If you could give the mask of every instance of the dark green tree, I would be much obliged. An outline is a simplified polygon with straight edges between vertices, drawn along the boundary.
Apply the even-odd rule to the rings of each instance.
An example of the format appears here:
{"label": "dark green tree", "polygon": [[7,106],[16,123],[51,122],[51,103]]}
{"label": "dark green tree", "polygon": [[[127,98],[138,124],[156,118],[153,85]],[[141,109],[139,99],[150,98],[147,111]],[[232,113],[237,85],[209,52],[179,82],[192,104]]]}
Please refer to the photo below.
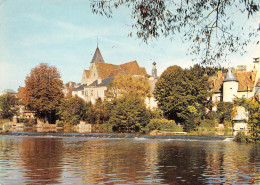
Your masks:
{"label": "dark green tree", "polygon": [[107,108],[107,104],[100,98],[98,98],[95,103],[95,104],[90,107],[87,112],[87,121],[92,124],[103,124],[108,122],[109,116],[108,110]]}
{"label": "dark green tree", "polygon": [[77,96],[73,97],[65,98],[61,101],[60,107],[59,105],[59,110],[57,114],[60,118],[62,120],[66,123],[74,125],[78,124],[80,120],[85,120],[87,116],[86,114],[87,114],[89,108],[83,99]]}
{"label": "dark green tree", "polygon": [[17,107],[19,103],[18,99],[16,98],[12,95],[8,94],[5,94],[0,96],[0,118],[5,119],[10,119],[15,115],[16,115],[19,108]]}
{"label": "dark green tree", "polygon": [[185,70],[178,66],[172,66],[166,69],[158,80],[155,88],[154,95],[158,103],[159,108],[163,110],[164,114],[168,119],[172,119],[176,121],[184,124],[186,130],[190,130],[195,127],[194,122],[194,117],[203,117],[205,114],[205,108],[209,106],[210,101],[207,99],[210,97],[208,77],[204,72],[204,70],[200,65],[195,65],[195,66]]}
{"label": "dark green tree", "polygon": [[110,123],[113,127],[114,132],[115,131],[130,132],[138,131],[149,123],[149,115],[146,109],[146,107],[143,99],[142,99],[138,96],[135,94],[124,94],[115,100],[113,109],[111,110],[110,114],[109,125]]}
{"label": "dark green tree", "polygon": [[[176,1],[170,0],[119,0],[114,1],[108,0],[101,0],[97,1],[92,1],[92,11],[111,18],[113,11],[123,6],[128,7],[131,11],[132,24],[133,32],[136,32],[137,37],[142,39],[146,42],[152,38],[157,38],[160,36],[170,36],[173,41],[177,34],[181,35],[183,41],[190,41],[190,54],[201,55],[202,63],[212,63],[216,64],[219,60],[224,59],[228,52],[243,52],[246,45],[258,35],[257,33],[260,29],[257,25],[250,25],[240,21],[242,19],[253,19],[259,11],[260,2],[257,0],[183,0]],[[132,32],[130,32],[129,36],[132,36]],[[235,19],[234,17],[239,17],[239,19]]]}
{"label": "dark green tree", "polygon": [[228,102],[218,102],[217,107],[217,109],[216,114],[218,119],[220,123],[224,123],[225,121],[230,122],[232,121],[233,104],[234,103]]}

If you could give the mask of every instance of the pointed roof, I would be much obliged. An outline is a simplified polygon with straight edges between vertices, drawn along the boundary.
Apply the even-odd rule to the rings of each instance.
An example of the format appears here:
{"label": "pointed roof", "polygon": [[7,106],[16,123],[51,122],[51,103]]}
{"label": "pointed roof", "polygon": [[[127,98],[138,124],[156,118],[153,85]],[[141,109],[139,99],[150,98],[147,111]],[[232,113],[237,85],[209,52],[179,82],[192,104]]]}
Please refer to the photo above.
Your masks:
{"label": "pointed roof", "polygon": [[233,71],[229,68],[227,73],[223,81],[224,82],[230,81],[234,81],[238,82],[238,81],[235,74],[234,75]]}
{"label": "pointed roof", "polygon": [[91,63],[98,62],[100,62],[105,63],[100,51],[98,47],[98,45],[96,49],[96,50],[92,59]]}

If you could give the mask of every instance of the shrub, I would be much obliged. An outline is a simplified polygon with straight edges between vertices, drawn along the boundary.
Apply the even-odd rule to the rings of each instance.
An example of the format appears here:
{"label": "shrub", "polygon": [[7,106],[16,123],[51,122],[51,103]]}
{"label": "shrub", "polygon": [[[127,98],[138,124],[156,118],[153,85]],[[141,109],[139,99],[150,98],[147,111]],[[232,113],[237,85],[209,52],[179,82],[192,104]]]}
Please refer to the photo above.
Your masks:
{"label": "shrub", "polygon": [[215,127],[216,125],[216,124],[215,120],[204,119],[206,120],[201,120],[200,125],[198,126],[203,127],[209,128],[210,127]]}
{"label": "shrub", "polygon": [[151,130],[161,130],[170,131],[181,132],[183,131],[182,127],[176,125],[175,121],[173,120],[168,120],[163,118],[161,119],[151,119],[148,125],[147,126],[148,129]]}
{"label": "shrub", "polygon": [[238,142],[250,142],[250,140],[249,136],[244,133],[246,132],[238,132],[236,135],[234,140]]}

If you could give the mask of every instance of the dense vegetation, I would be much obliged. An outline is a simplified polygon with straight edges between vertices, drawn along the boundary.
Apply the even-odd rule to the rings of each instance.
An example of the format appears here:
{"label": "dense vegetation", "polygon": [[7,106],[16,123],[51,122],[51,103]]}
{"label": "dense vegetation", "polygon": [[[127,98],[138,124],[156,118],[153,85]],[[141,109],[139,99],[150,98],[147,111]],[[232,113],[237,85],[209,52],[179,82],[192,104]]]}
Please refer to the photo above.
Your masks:
{"label": "dense vegetation", "polygon": [[[243,106],[248,113],[249,136],[243,133],[238,134],[236,140],[239,141],[254,142],[260,140],[260,109],[259,98],[255,97],[250,99],[240,98],[236,98],[233,103],[227,102],[218,102],[214,104],[211,100],[210,86],[209,79],[217,74],[218,68],[206,68],[196,65],[187,69],[183,69],[178,66],[172,66],[166,69],[158,80],[153,93],[158,103],[158,110],[151,110],[146,107],[145,103],[145,99],[151,97],[149,81],[147,77],[118,75],[115,79],[107,88],[105,100],[97,99],[94,104],[87,102],[76,96],[71,96],[64,97],[61,93],[62,84],[57,69],[46,64],[42,64],[32,70],[30,75],[26,79],[26,87],[19,90],[18,96],[28,109],[35,111],[38,118],[46,118],[53,124],[57,118],[60,124],[67,126],[77,125],[81,120],[91,124],[99,125],[111,131],[122,132],[135,132],[145,130],[184,131],[188,131],[194,134],[215,134],[215,128],[219,123],[223,123],[226,132],[232,131],[233,118],[236,116],[236,106]],[[17,99],[10,95],[4,95],[0,97],[0,114],[1,118],[11,118],[16,112]],[[53,120],[47,118],[49,115]],[[213,111],[214,106],[217,110]]]}
{"label": "dense vegetation", "polygon": [[180,122],[184,124],[185,130],[189,131],[194,129],[196,125],[195,125],[194,121],[195,117],[203,118],[205,115],[205,107],[210,107],[210,101],[208,100],[210,96],[208,76],[204,74],[204,70],[200,65],[196,65],[188,69],[183,70],[180,66],[172,66],[166,69],[161,76],[158,81],[155,88],[154,95],[158,103],[159,108],[163,110],[164,114],[168,119],[175,120],[176,122]]}
{"label": "dense vegetation", "polygon": [[4,94],[0,96],[0,118],[3,119],[12,119],[14,115],[16,115],[18,111],[19,107],[18,108],[19,103],[18,99],[13,96],[13,95],[8,94]]}

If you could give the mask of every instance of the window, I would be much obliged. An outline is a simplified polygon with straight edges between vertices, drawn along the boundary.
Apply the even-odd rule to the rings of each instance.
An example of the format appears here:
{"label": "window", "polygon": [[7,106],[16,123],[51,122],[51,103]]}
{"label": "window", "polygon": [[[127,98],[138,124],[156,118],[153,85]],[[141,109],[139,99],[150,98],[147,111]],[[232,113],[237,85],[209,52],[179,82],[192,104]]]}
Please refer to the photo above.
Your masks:
{"label": "window", "polygon": [[84,91],[82,91],[81,94],[84,95]]}

